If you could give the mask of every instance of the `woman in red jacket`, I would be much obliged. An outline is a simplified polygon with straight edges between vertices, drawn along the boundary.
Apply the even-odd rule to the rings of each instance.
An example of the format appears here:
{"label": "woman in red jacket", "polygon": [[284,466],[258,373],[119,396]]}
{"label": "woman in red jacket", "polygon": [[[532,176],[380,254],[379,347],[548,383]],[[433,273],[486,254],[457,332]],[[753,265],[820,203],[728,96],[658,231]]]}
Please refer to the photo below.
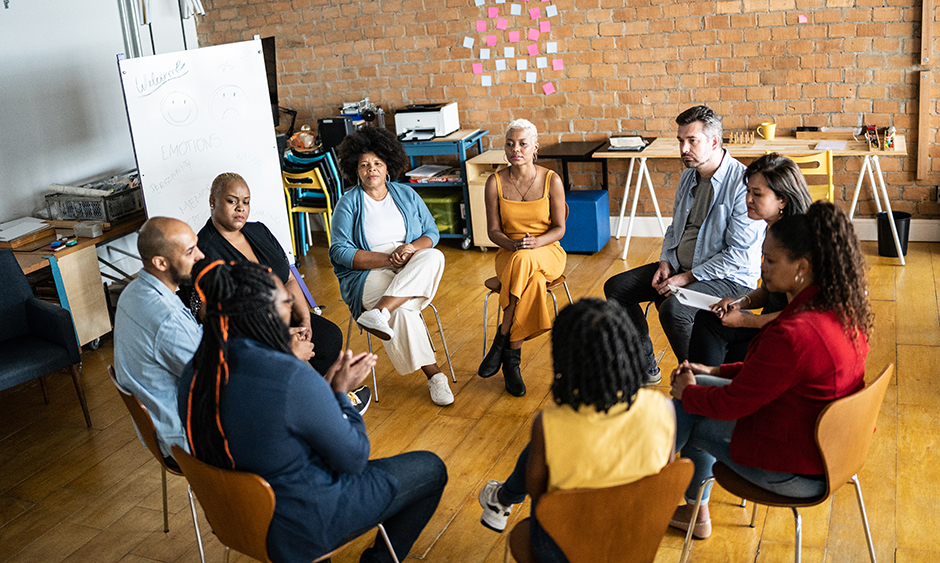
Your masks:
{"label": "woman in red jacket", "polygon": [[[828,403],[864,388],[865,359],[869,349],[867,338],[872,325],[872,313],[868,299],[864,260],[852,225],[845,213],[826,200],[812,204],[807,214],[784,218],[770,227],[763,246],[762,286],[787,295],[789,305],[753,339],[743,362],[712,367],[685,362],[672,372],[672,390],[677,412],[677,450],[695,463],[695,474],[685,496],[687,504],[678,508],[670,525],[687,531],[698,489],[712,473],[712,466],[717,459],[756,485],[782,495],[811,498],[823,493],[826,486],[823,463],[814,439],[815,421]],[[707,503],[709,491],[705,491],[692,536],[702,540],[710,535],[711,526]]]}

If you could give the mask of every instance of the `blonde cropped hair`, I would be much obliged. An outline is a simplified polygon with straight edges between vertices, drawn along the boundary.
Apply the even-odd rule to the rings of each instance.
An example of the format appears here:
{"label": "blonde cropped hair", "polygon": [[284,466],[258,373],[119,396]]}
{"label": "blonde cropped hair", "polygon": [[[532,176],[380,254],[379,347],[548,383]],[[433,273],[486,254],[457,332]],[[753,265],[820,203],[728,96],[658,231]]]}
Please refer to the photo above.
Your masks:
{"label": "blonde cropped hair", "polygon": [[535,126],[529,121],[525,119],[514,119],[509,125],[506,131],[507,136],[512,130],[521,130],[525,131],[537,139],[538,135],[538,132]]}

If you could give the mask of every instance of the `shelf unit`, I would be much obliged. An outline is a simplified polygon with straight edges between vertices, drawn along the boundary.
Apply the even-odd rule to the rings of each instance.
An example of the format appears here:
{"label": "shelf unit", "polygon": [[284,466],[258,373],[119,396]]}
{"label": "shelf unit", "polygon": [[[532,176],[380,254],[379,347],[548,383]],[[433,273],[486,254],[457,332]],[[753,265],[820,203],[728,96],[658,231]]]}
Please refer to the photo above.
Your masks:
{"label": "shelf unit", "polygon": [[473,225],[472,234],[474,245],[485,251],[486,247],[494,247],[498,246],[489,239],[487,225],[485,219],[485,185],[489,176],[500,170],[509,166],[504,150],[489,150],[467,161],[466,165],[470,207],[471,212],[474,216],[484,218]]}
{"label": "shelf unit", "polygon": [[[417,166],[417,157],[424,156],[455,156],[459,162],[461,173],[461,182],[414,183],[411,187],[458,187],[462,189],[463,205],[467,232],[463,234],[440,234],[441,238],[463,238],[462,248],[467,249],[471,244],[471,235],[474,231],[471,210],[467,204],[470,200],[468,185],[467,162],[467,152],[475,143],[478,154],[482,153],[482,138],[490,131],[477,129],[461,129],[448,136],[427,141],[402,142],[406,153],[410,158],[412,170]],[[483,223],[485,233],[485,219]]]}

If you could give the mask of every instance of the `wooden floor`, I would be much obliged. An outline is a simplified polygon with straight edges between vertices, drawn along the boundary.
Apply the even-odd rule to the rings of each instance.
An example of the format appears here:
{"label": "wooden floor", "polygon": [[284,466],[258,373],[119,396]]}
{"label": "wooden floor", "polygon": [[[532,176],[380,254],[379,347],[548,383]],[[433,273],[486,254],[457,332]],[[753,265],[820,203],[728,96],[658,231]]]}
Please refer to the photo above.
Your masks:
{"label": "wooden floor", "polygon": [[[163,534],[159,466],[136,438],[131,420],[105,373],[112,358],[112,345],[106,338],[99,350],[84,352],[84,381],[94,427],[86,429],[67,373],[50,375],[50,405],[44,405],[37,382],[0,393],[0,562],[167,562],[199,560],[183,480],[170,476],[170,533]],[[439,509],[410,554],[430,562],[493,563],[503,560],[505,537],[481,527],[477,493],[487,478],[505,479],[527,440],[532,417],[547,401],[552,369],[547,334],[523,348],[523,371],[529,393],[522,399],[504,393],[500,376],[485,380],[474,375],[482,354],[483,281],[492,274],[493,252],[467,251],[443,244],[448,265],[435,302],[441,313],[458,380],[454,405],[442,409],[432,404],[422,375],[397,375],[380,349],[378,371],[380,400],[365,416],[376,458],[418,448],[434,451],[447,462],[450,480]],[[897,364],[897,377],[887,391],[869,459],[861,477],[879,562],[940,562],[940,443],[940,326],[937,290],[940,277],[940,244],[911,244],[906,268],[876,255],[874,243],[865,243],[876,319],[867,372],[869,380],[891,361]],[[717,487],[712,506],[714,529],[711,539],[694,543],[692,562],[791,561],[793,556],[793,522],[788,510],[760,508],[757,528],[746,527],[750,515]],[[804,562],[867,561],[867,555],[853,490],[845,486],[826,504],[804,511]],[[572,297],[602,296],[603,282],[611,275],[658,258],[659,240],[634,239],[628,263],[619,261],[622,238],[593,256],[569,255],[567,271]],[[325,307],[324,315],[346,330],[348,316],[323,248],[314,248],[304,263],[307,283]],[[676,531],[667,532],[656,561],[677,562],[682,539]],[[676,364],[658,324],[652,334],[665,373]],[[208,561],[221,561],[222,550],[203,519],[201,525]],[[362,538],[333,560],[337,563],[356,561],[368,538]],[[351,348],[365,349],[365,337],[355,334]],[[514,512],[509,526],[529,512],[526,506]],[[438,346],[441,367],[447,363]]]}

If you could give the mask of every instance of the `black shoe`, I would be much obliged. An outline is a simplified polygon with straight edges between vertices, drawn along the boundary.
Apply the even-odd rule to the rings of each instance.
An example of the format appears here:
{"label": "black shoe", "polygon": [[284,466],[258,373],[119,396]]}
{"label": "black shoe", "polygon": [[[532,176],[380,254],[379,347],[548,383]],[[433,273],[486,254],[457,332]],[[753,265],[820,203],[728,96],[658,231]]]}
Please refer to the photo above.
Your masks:
{"label": "black shoe", "polygon": [[371,389],[364,385],[346,394],[348,397],[351,403],[360,415],[364,415],[371,403],[372,399]]}
{"label": "black shoe", "polygon": [[509,335],[500,334],[497,328],[497,333],[490,349],[482,361],[478,370],[478,375],[482,377],[487,378],[492,376],[499,372],[503,357],[504,352],[509,342]]}
{"label": "black shoe", "polygon": [[502,370],[506,387],[506,391],[513,396],[520,397],[524,396],[526,392],[526,388],[520,372],[521,354],[521,349],[505,349],[503,358]]}

